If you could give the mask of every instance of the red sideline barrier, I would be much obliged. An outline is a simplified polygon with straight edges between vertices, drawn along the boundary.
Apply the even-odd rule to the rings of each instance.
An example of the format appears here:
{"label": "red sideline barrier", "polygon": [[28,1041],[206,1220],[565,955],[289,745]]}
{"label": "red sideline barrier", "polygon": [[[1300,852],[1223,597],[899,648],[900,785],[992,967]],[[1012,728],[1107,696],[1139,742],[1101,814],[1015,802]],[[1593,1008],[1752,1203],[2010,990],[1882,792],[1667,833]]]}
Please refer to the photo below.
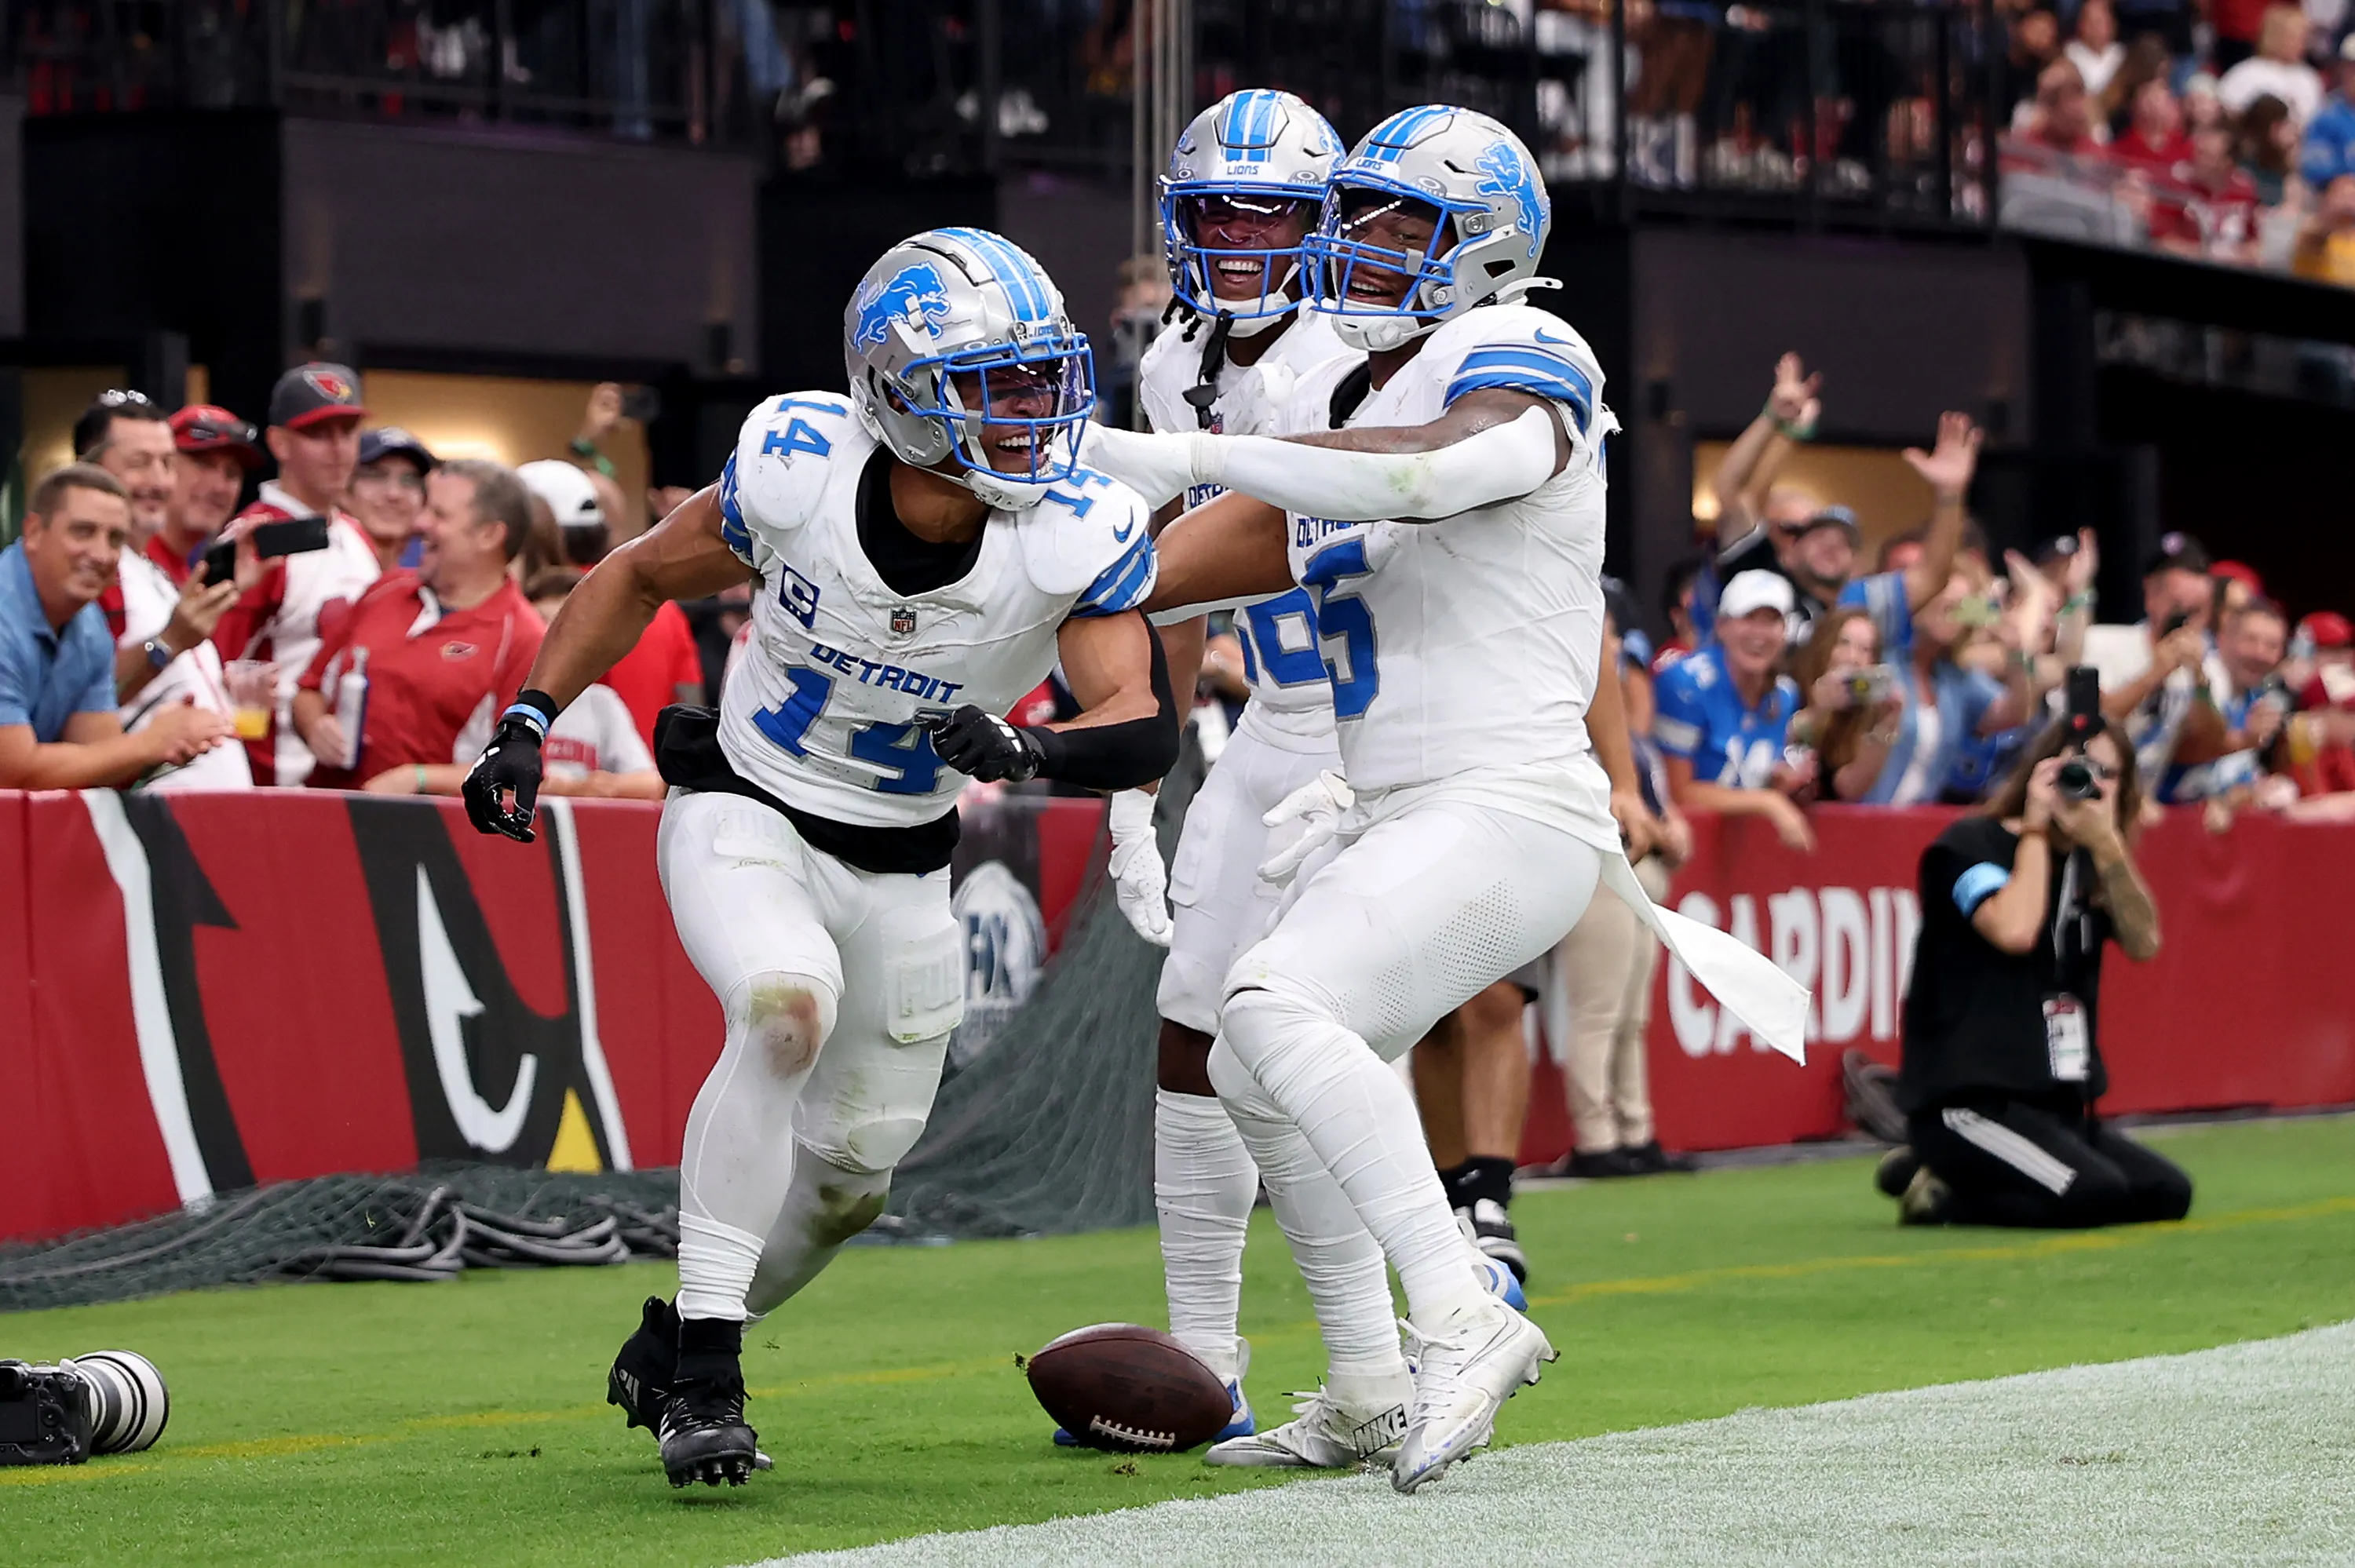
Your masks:
{"label": "red sideline barrier", "polygon": [[[623,802],[563,802],[530,847],[474,835],[452,804],[317,793],[159,797],[0,793],[0,1081],[9,1085],[12,1135],[0,1142],[0,1240],[113,1223],[249,1183],[459,1157],[570,1168],[675,1162],[687,1107],[719,1044],[719,1011],[674,937],[655,872],[653,808]],[[2355,884],[2355,832],[2247,819],[2220,841],[2179,812],[2144,843],[2169,946],[2153,966],[2112,961],[2102,1023],[2118,1111],[2355,1102],[2355,1022],[2344,1008],[2342,890]],[[1677,878],[1671,902],[1753,941],[1817,989],[1817,1040],[1805,1069],[1760,1050],[1671,964],[1657,981],[1649,1049],[1662,1139],[1672,1147],[1710,1149],[1827,1137],[1841,1129],[1838,1056],[1851,1043],[1892,1062],[1914,922],[1913,867],[1947,813],[1824,810],[1816,855],[1787,853],[1760,823],[1699,821],[1697,855]],[[1097,801],[1009,798],[969,811],[958,863],[959,910],[968,930],[970,1018],[1009,1010],[1055,940],[1096,842]],[[1523,1153],[1549,1159],[1570,1143],[1559,1080],[1544,1068]]]}
{"label": "red sideline barrier", "polygon": [[[661,893],[653,848],[658,810],[639,803],[569,801],[544,814],[538,842],[526,847],[474,834],[454,804],[313,792],[153,797],[0,792],[0,1080],[9,1084],[13,1134],[0,1142],[0,1240],[47,1235],[157,1213],[201,1193],[343,1171],[403,1171],[428,1158],[464,1158],[570,1168],[676,1163],[687,1108],[720,1044],[719,1010],[677,941]],[[1012,798],[970,814],[958,874],[994,860],[1009,871],[960,915],[986,927],[989,965],[968,984],[976,1006],[1011,1007],[1053,945],[1088,869],[1103,807],[1093,800]]]}
{"label": "red sideline barrier", "polygon": [[[2113,949],[2105,962],[2101,1044],[2113,1083],[2104,1107],[2115,1113],[2355,1103],[2355,1024],[2345,974],[2350,918],[2339,908],[2343,890],[2355,884],[2355,832],[2248,815],[2222,838],[2206,833],[2194,812],[2176,810],[2143,838],[2137,852],[2160,911],[2164,949],[2151,964],[2135,965]],[[1670,906],[1748,939],[1816,990],[1808,1062],[1803,1069],[1757,1045],[1669,960],[1656,982],[1647,1048],[1660,1139],[1670,1148],[1713,1150],[1828,1138],[1845,1131],[1838,1058],[1851,1044],[1892,1065],[1897,1060],[1903,988],[1919,917],[1915,888],[1919,854],[1955,812],[1828,808],[1812,811],[1819,848],[1808,856],[1786,850],[1762,821],[1695,819],[1696,855],[1673,879]],[[1572,1145],[1561,1076],[1541,1062],[1520,1157],[1530,1163],[1557,1158]]]}

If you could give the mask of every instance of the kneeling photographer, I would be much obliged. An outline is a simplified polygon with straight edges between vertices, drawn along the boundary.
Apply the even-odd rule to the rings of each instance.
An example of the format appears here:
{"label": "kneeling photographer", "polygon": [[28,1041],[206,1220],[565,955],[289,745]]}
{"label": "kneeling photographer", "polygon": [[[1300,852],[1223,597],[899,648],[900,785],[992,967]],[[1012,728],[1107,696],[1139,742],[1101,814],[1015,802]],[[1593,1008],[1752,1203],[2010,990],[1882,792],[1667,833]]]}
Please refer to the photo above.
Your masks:
{"label": "kneeling photographer", "polygon": [[1984,811],[1953,823],[1923,855],[1919,883],[1922,923],[1905,1012],[1899,1101],[1908,1117],[1912,1142],[1884,1159],[1878,1182],[1901,1202],[1903,1223],[2070,1227],[2181,1218],[2190,1206],[2191,1182],[2178,1166],[2104,1126],[2094,1110],[2107,1081],[2097,1043],[2098,995],[2104,945],[2114,938],[2131,959],[2148,960],[2160,948],[2157,909],[2134,863],[2127,836],[2142,804],[2133,752],[2117,726],[2101,716],[2094,671],[2071,673],[2069,715],[2041,736]]}

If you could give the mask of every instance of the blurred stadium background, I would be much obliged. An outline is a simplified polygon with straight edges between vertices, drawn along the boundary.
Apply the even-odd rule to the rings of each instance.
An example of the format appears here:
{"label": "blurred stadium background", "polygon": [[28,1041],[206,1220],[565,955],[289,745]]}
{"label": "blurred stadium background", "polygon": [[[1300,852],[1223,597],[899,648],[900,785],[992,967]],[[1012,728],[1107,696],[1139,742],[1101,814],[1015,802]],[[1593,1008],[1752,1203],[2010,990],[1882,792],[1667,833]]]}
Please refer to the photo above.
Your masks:
{"label": "blurred stadium background", "polygon": [[[756,397],[840,381],[840,305],[877,251],[915,228],[977,223],[1029,248],[1068,292],[1116,408],[1160,302],[1149,177],[1193,111],[1237,86],[1293,88],[1352,138],[1395,108],[1437,99],[1494,112],[1540,151],[1555,200],[1548,298],[1600,352],[1624,433],[1611,446],[1609,562],[1647,608],[1718,513],[1709,480],[1790,345],[1837,390],[1792,476],[1851,502],[1868,549],[1918,522],[1929,494],[1896,454],[1957,408],[1989,435],[1971,509],[1998,549],[2094,527],[2108,605],[2139,606],[2137,567],[2174,530],[2256,567],[2294,617],[2349,602],[2355,291],[2286,264],[2160,246],[2074,171],[2007,157],[2020,83],[2007,5],[1838,0],[1738,6],[1692,140],[1642,87],[1669,69],[1649,5],[1483,0],[15,0],[0,39],[0,538],[100,389],[258,413],[285,366],[315,356],[357,366],[374,421],[404,425],[443,456],[562,457],[596,385],[630,387],[627,417],[601,440],[635,531],[653,489],[708,482]],[[960,1243],[854,1255],[784,1316],[747,1372],[810,1469],[731,1510],[674,1510],[638,1440],[591,1399],[616,1327],[665,1276],[657,1265],[470,1275],[426,1301],[400,1284],[134,1298],[199,1285],[371,1269],[645,1259],[666,1248],[660,1174],[717,1036],[653,889],[650,812],[592,801],[562,811],[527,874],[495,883],[453,811],[358,799],[91,802],[0,794],[0,1070],[16,1124],[0,1142],[0,1355],[51,1356],[119,1341],[154,1356],[182,1402],[165,1446],[55,1482],[0,1485],[0,1546],[11,1560],[611,1559],[724,1563],[1251,1488],[1180,1458],[1126,1465],[1050,1455],[1008,1359],[1078,1321],[1159,1313],[1149,1184],[1152,957],[1095,894],[1093,807],[1012,798],[974,812],[959,868],[974,1008],[954,1075],[879,1239]],[[1526,1219],[1537,1310],[1572,1356],[1517,1440],[1593,1434],[2293,1332],[2347,1316],[2355,1156],[2337,1119],[2183,1131],[2203,1217],[2154,1240],[1980,1247],[1887,1231],[1857,1158],[1713,1172],[1695,1186],[1537,1194]],[[2355,1102],[2355,1041],[2339,1001],[2347,831],[2249,822],[2223,847],[2170,821],[2153,877],[2185,943],[2160,974],[2117,977],[2121,1108],[2206,1117]],[[1702,1150],[1847,1138],[1836,1047],[1891,1058],[1922,824],[1886,813],[1805,865],[1760,833],[1711,835],[1684,890],[1834,990],[1817,1071],[1785,1075],[1670,992],[1653,1026],[1664,1138]],[[1305,1301],[1272,1234],[1257,1228],[1244,1327],[1293,1387],[1316,1376]],[[423,907],[489,1018],[454,1088],[417,998]],[[538,1058],[520,1134],[495,1151],[465,1140],[447,1097],[506,1097]],[[1530,1156],[1568,1147],[1558,1079],[1541,1078]],[[249,1227],[250,1188],[341,1171],[402,1175],[285,1192]],[[2275,1542],[2286,1556],[2355,1535],[2341,1512]],[[353,1256],[354,1234],[391,1223],[400,1258]],[[2344,1446],[2292,1457],[2323,1476]]]}

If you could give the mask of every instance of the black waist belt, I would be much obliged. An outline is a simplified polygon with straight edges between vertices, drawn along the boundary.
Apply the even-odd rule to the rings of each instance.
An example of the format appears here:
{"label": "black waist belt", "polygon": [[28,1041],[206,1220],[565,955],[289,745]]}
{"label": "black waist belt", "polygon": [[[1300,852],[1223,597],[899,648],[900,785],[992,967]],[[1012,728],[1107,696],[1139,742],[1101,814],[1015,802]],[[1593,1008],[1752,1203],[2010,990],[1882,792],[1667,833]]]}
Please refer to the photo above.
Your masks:
{"label": "black waist belt", "polygon": [[688,790],[732,793],[759,802],[784,815],[811,847],[868,873],[921,874],[948,866],[960,835],[960,818],[954,808],[933,821],[910,827],[882,827],[845,823],[801,810],[739,776],[719,743],[717,709],[671,705],[659,712],[655,727],[655,759],[659,774],[667,784]]}

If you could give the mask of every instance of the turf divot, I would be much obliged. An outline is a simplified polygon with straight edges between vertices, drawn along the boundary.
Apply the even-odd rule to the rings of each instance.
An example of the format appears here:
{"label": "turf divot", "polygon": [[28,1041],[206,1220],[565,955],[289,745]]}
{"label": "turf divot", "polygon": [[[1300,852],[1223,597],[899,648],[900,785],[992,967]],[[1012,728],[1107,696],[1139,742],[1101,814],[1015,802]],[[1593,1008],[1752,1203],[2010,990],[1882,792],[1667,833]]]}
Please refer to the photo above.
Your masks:
{"label": "turf divot", "polygon": [[1413,1499],[1396,1498],[1382,1476],[1311,1481],[1254,1493],[772,1561],[801,1568],[900,1565],[1148,1563],[1351,1565],[1477,1561],[1486,1568],[1517,1564],[1709,1563],[1725,1568],[1820,1568],[1905,1562],[1980,1564],[2346,1563],[2355,1556],[2355,1322],[2204,1351],[1922,1389],[1562,1443],[1530,1445],[1483,1457]]}

